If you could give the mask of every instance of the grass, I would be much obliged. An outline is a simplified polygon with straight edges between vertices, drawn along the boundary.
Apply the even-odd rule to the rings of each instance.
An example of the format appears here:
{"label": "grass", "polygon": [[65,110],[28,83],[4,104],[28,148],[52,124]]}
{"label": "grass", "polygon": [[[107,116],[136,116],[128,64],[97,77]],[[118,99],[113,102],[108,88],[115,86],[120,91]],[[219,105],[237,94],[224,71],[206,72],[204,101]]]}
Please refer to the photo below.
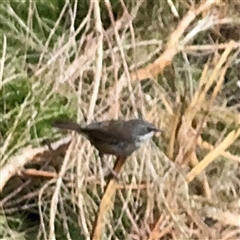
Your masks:
{"label": "grass", "polygon": [[[226,239],[229,234],[236,240],[240,233],[236,230],[238,217],[239,185],[240,140],[239,89],[236,83],[239,78],[239,14],[236,8],[240,4],[226,1],[224,6],[212,7],[217,15],[228,22],[224,24],[210,11],[202,12],[186,29],[177,43],[177,53],[168,67],[154,75],[152,79],[140,79],[140,83],[129,79],[139,69],[143,69],[156,60],[168,46],[172,32],[177,29],[179,24],[190,9],[189,5],[173,1],[164,4],[160,1],[150,5],[149,1],[137,1],[133,3],[120,1],[112,1],[113,16],[124,24],[125,19],[120,19],[126,8],[133,19],[116,33],[111,32],[111,18],[104,2],[91,4],[87,1],[66,3],[61,0],[50,3],[43,0],[37,2],[25,1],[14,2],[6,1],[0,4],[0,150],[0,168],[9,163],[13,155],[19,154],[30,147],[35,148],[43,145],[43,140],[60,138],[61,134],[50,126],[51,120],[57,118],[70,118],[80,122],[86,120],[90,121],[109,119],[118,117],[128,119],[136,116],[136,112],[140,112],[148,120],[164,130],[161,136],[157,136],[128,159],[122,169],[119,182],[115,184],[113,202],[105,211],[103,239],[193,239],[194,237],[211,239],[210,231],[215,231],[213,238]],[[55,239],[86,239],[90,234],[101,200],[106,192],[104,188],[104,174],[108,170],[100,162],[95,151],[85,139],[75,136],[65,156],[58,156],[65,165],[64,174],[70,181],[63,181],[58,189],[58,179],[43,181],[37,178],[15,177],[8,182],[1,196],[0,237],[4,239]],[[102,36],[96,29],[101,28],[101,22],[105,30]],[[10,196],[14,191],[24,185],[17,195]],[[56,193],[58,204],[55,210],[53,202]],[[208,220],[218,221],[216,225],[206,224]],[[108,166],[113,164],[113,158],[110,157]],[[196,10],[199,5],[194,1],[193,6]],[[101,18],[96,14],[101,12]]]}

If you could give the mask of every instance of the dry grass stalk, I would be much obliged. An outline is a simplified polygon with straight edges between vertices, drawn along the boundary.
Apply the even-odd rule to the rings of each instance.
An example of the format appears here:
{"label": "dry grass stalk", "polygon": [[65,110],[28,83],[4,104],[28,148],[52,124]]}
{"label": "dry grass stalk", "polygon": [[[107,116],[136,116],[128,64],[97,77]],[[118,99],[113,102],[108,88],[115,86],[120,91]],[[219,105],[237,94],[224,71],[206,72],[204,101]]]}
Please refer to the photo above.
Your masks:
{"label": "dry grass stalk", "polygon": [[[82,110],[89,120],[99,116],[103,119],[113,117],[118,118],[122,108],[126,118],[137,114],[140,101],[142,111],[148,120],[164,126],[165,132],[161,140],[156,139],[157,146],[152,143],[132,156],[130,161],[126,161],[126,169],[121,175],[121,179],[126,185],[112,179],[106,184],[102,167],[94,155],[92,150],[86,142],[82,143],[81,138],[61,139],[53,151],[46,147],[26,150],[9,159],[6,151],[18,123],[23,115],[27,102],[23,104],[15,123],[3,146],[3,160],[8,163],[0,170],[1,179],[0,192],[14,174],[52,178],[39,191],[26,195],[30,200],[38,196],[38,205],[41,221],[40,235],[47,239],[57,239],[55,225],[62,221],[67,239],[71,239],[68,223],[75,217],[74,222],[81,230],[85,238],[100,239],[108,234],[108,238],[117,238],[118,234],[133,239],[193,239],[236,239],[239,234],[237,220],[239,216],[235,212],[239,205],[234,201],[230,204],[221,194],[231,195],[231,200],[238,197],[239,181],[237,175],[240,158],[236,153],[230,153],[232,146],[239,142],[240,130],[229,127],[233,123],[239,126],[239,114],[221,106],[218,101],[218,97],[221,93],[226,72],[235,59],[233,53],[239,46],[239,42],[233,41],[229,43],[185,46],[199,34],[225,22],[208,12],[218,5],[220,1],[205,1],[197,7],[188,11],[170,36],[164,52],[159,57],[159,46],[148,55],[157,57],[153,62],[151,58],[141,59],[134,66],[141,66],[142,62],[148,65],[136,71],[129,70],[135,68],[129,65],[125,51],[151,42],[137,42],[132,23],[142,2],[129,14],[123,0],[121,2],[124,12],[118,21],[114,20],[110,3],[105,1],[112,25],[104,34],[103,31],[98,2],[92,0],[87,16],[74,33],[62,47],[60,39],[58,48],[44,65],[44,56],[50,40],[58,24],[55,25],[45,45],[35,77],[41,76],[50,66],[54,67],[60,55],[64,59],[63,54],[75,44],[75,36],[86,27],[80,45],[88,41],[82,55],[77,57],[62,70],[54,79],[55,88],[51,94],[60,92],[60,88],[69,85],[75,90],[74,82],[79,78],[77,95],[78,107],[78,118],[81,119]],[[172,64],[175,56],[179,53],[192,53],[197,50],[204,52],[210,50],[215,52],[215,59],[204,62],[200,80],[192,95],[181,97],[181,91],[174,92],[174,98],[163,88],[154,83],[148,93],[140,91],[143,97],[136,96],[131,81],[142,80],[156,77]],[[62,154],[66,154],[59,165],[59,171],[52,173],[23,168],[30,162],[38,162],[48,159],[56,159]],[[22,186],[0,202],[10,213],[15,210],[13,202],[7,203],[28,184],[23,182]],[[91,59],[97,54],[96,67],[92,82],[85,83],[82,74],[87,70],[91,70],[96,61]],[[121,30],[128,25],[132,40],[131,44],[123,47]],[[98,37],[93,37],[95,31],[88,33],[91,12],[95,11],[95,29]],[[226,125],[222,132],[207,125],[210,123],[222,122]],[[198,199],[191,193],[192,182],[202,189]],[[178,18],[180,13],[172,1],[168,1],[172,14]],[[110,56],[118,64],[107,67],[101,64]],[[114,170],[119,173],[124,162],[118,159]],[[105,38],[112,47],[104,52],[103,45]],[[215,169],[221,172],[217,183],[214,173],[208,174]],[[115,86],[109,79],[114,68]],[[216,220],[217,224],[206,223],[209,217]],[[202,19],[193,26],[190,25],[201,15]],[[104,91],[104,80],[111,86]],[[130,92],[129,98],[123,103],[122,99]],[[21,197],[17,203],[22,204],[26,198]],[[121,215],[115,215],[120,205]],[[202,137],[206,130],[209,138]],[[207,151],[203,151],[199,155],[199,147]],[[105,109],[106,101],[110,109]],[[3,58],[6,53],[4,44]],[[30,204],[24,208],[32,208]],[[90,104],[85,104],[87,98]],[[122,75],[118,77],[120,70]],[[128,88],[126,93],[124,86]],[[227,117],[223,118],[223,112]]]}

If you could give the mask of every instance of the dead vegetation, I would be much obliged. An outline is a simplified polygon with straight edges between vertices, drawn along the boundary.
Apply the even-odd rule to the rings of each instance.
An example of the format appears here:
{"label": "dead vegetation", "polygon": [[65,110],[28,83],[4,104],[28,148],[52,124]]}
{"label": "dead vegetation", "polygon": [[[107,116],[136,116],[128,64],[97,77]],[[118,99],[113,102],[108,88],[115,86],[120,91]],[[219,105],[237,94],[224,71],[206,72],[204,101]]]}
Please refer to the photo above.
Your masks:
{"label": "dead vegetation", "polygon": [[[21,104],[12,109],[3,111],[2,119],[3,125],[11,122],[6,131],[2,126],[0,183],[1,197],[2,238],[15,239],[25,239],[33,234],[29,228],[17,228],[10,216],[17,213],[22,222],[37,218],[33,231],[38,239],[220,239],[240,239],[240,89],[237,84],[240,79],[240,24],[239,3],[230,1],[191,1],[191,4],[169,1],[155,4],[147,21],[145,12],[150,11],[148,1],[138,1],[132,6],[120,0],[121,10],[117,18],[109,2],[103,0],[101,8],[98,1],[91,1],[88,12],[77,28],[74,28],[76,0],[68,14],[69,28],[57,36],[60,20],[55,23],[45,42],[39,43],[38,36],[31,32],[31,14],[37,14],[34,5],[29,6],[29,17],[25,33],[26,46],[40,49],[38,63],[21,65],[21,57],[14,59],[8,44],[9,35],[5,33],[2,44],[1,72],[1,90],[5,96],[9,84],[24,76],[28,79],[29,87]],[[117,118],[129,119],[140,115],[165,131],[126,160],[109,158],[108,165],[114,165],[115,170],[120,173],[120,182],[114,179],[106,180],[107,167],[102,165],[90,144],[83,138],[74,134],[63,138],[47,124],[53,118],[62,117],[76,118],[79,122]],[[106,29],[102,28],[102,8],[108,13],[110,24]],[[43,139],[55,136],[61,140],[52,140],[51,147],[41,143]],[[20,21],[10,7],[7,3],[10,16],[16,21]],[[7,97],[3,98],[3,105],[10,104]],[[70,6],[66,3],[63,10]],[[22,72],[17,75],[19,68]]]}

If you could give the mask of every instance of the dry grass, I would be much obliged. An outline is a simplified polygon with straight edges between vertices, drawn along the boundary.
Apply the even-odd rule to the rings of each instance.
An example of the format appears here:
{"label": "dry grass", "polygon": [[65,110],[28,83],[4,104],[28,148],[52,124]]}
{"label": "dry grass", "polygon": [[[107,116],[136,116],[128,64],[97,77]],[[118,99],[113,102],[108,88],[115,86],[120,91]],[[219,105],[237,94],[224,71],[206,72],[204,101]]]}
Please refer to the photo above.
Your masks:
{"label": "dry grass", "polygon": [[[170,0],[165,3],[156,3],[150,12],[148,1],[136,1],[135,5],[119,0],[120,11],[117,21],[114,16],[112,7],[108,1],[102,1],[102,6],[96,1],[90,1],[88,12],[79,25],[75,26],[77,0],[70,7],[66,2],[56,20],[46,20],[33,2],[29,3],[26,20],[22,20],[10,3],[0,5],[0,19],[7,18],[1,42],[0,89],[2,96],[0,103],[2,108],[0,132],[0,169],[2,197],[1,201],[0,230],[2,239],[27,239],[33,235],[38,239],[90,239],[133,239],[238,239],[240,235],[240,116],[239,112],[240,92],[236,81],[240,79],[240,41],[240,23],[239,4],[228,1],[201,1],[200,5],[192,1],[192,6]],[[108,157],[106,166],[102,166],[95,151],[85,139],[74,134],[53,144],[54,152],[46,146],[40,147],[44,138],[60,138],[60,133],[52,129],[49,124],[52,118],[75,118],[78,122],[119,118],[129,119],[140,115],[165,131],[127,159],[124,165],[119,167],[120,180],[107,182],[105,178],[109,165],[114,166],[114,157]],[[102,27],[104,12],[108,17],[110,24],[105,31]],[[30,229],[27,224],[30,218],[37,215],[39,219]],[[37,23],[40,28],[36,31],[33,25]],[[66,26],[62,24],[64,18]]]}

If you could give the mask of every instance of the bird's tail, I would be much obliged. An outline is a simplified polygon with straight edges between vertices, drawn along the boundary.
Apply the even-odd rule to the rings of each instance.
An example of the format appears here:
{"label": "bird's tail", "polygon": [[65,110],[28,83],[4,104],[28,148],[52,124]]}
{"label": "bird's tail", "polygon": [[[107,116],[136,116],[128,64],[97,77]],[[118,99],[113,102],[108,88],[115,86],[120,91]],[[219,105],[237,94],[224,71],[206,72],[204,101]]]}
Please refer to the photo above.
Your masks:
{"label": "bird's tail", "polygon": [[81,132],[82,130],[81,126],[77,123],[75,123],[69,120],[55,120],[52,124],[52,126],[57,128],[69,130],[75,130],[73,131]]}

